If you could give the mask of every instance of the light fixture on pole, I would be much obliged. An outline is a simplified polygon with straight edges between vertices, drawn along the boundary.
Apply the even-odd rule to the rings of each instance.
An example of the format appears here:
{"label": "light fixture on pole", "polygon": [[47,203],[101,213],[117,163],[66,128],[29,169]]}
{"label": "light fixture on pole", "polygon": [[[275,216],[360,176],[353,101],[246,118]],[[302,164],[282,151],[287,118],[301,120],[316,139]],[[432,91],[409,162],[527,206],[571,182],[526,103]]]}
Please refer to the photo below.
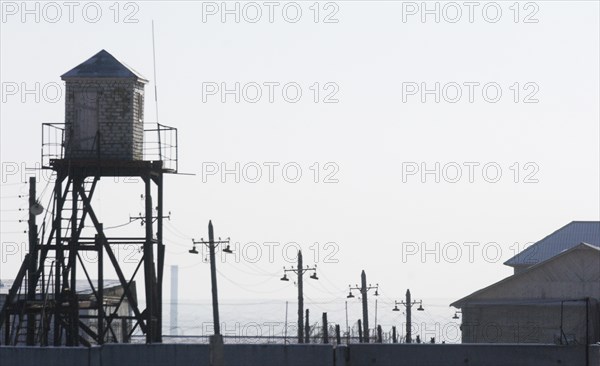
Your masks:
{"label": "light fixture on pole", "polygon": [[30,212],[31,214],[37,216],[44,212],[44,207],[36,200],[34,204],[30,206]]}

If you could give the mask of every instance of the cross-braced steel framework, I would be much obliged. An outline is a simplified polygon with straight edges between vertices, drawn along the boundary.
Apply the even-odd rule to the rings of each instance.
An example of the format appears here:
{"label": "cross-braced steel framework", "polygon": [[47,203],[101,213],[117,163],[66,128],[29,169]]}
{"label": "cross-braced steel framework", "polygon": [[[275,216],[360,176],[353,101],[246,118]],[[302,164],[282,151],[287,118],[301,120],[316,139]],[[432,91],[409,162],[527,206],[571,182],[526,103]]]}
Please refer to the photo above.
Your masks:
{"label": "cross-braced steel framework", "polygon": [[[3,344],[71,346],[98,344],[109,342],[128,342],[132,334],[138,327],[146,336],[146,343],[162,342],[162,290],[165,250],[163,239],[163,177],[165,173],[176,173],[176,169],[163,167],[163,159],[135,161],[98,159],[92,160],[64,159],[61,151],[58,158],[48,160],[49,164],[45,167],[53,170],[55,174],[51,227],[46,239],[31,235],[32,226],[30,221],[30,249],[14,282],[0,314],[0,327],[4,326]],[[142,216],[144,233],[134,237],[109,237],[91,202],[102,177],[140,177],[144,184],[144,212]],[[113,249],[116,245],[140,245],[142,255],[134,270],[127,273]],[[117,276],[121,291],[116,297],[113,292],[109,297],[105,292],[105,262],[109,262]],[[136,293],[135,283],[140,271],[143,273],[146,309],[140,309]],[[96,279],[91,278],[89,264],[81,258],[84,251],[96,252]],[[90,296],[82,296],[78,291],[79,278],[86,280],[91,292]],[[166,127],[176,135],[176,130],[160,125],[153,132],[164,133]],[[131,315],[120,310],[126,302],[131,311]],[[163,150],[159,140],[159,151]]]}

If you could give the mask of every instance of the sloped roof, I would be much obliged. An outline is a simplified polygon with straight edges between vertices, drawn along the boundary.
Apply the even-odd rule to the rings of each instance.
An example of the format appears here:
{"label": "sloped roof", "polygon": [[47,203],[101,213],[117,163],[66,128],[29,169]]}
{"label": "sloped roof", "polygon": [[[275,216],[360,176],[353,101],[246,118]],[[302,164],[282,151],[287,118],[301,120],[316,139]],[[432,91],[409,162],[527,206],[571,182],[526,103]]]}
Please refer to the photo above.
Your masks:
{"label": "sloped roof", "polygon": [[[559,261],[579,250],[585,250],[595,254],[600,254],[600,247],[591,245],[587,243],[580,243],[545,261],[532,266],[523,271],[505,278],[495,283],[477,291],[454,302],[449,306],[460,308],[467,302],[472,303],[478,303],[478,301],[473,301],[490,290],[512,283],[515,283],[535,272],[544,271],[551,263]],[[558,281],[559,277],[557,273],[552,273],[552,281]],[[569,274],[580,279],[575,271],[569,271]],[[600,276],[600,262],[597,269]],[[536,299],[538,303],[544,299]],[[498,300],[491,301],[491,302],[498,303]],[[598,290],[600,291],[600,283],[597,285],[599,286]],[[507,301],[512,299],[503,299]],[[482,301],[489,303],[490,301]],[[523,302],[521,298],[520,302]]]}
{"label": "sloped roof", "polygon": [[533,265],[544,261],[564,251],[574,247],[580,243],[584,242],[596,247],[600,247],[600,221],[573,221],[537,242],[508,260],[503,264],[511,266]]}
{"label": "sloped roof", "polygon": [[133,69],[125,65],[105,50],[102,50],[89,59],[62,75],[61,78],[65,80],[73,78],[131,78],[146,82],[147,82],[147,79]]}

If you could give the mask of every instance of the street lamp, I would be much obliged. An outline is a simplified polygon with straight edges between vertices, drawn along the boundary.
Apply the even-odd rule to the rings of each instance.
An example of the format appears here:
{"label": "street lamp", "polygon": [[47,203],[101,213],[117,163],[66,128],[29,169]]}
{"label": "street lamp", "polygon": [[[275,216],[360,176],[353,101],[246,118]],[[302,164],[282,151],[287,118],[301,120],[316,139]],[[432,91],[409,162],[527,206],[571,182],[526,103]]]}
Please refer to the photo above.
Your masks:
{"label": "street lamp", "polygon": [[346,298],[352,298],[356,297],[352,294],[352,290],[359,290],[361,294],[362,298],[363,321],[363,325],[365,330],[365,335],[366,335],[363,339],[365,343],[369,343],[369,338],[368,315],[368,311],[367,292],[371,289],[375,289],[374,296],[379,296],[378,289],[380,285],[372,286],[370,283],[367,287],[366,275],[364,269],[361,274],[361,288],[356,285],[353,287],[349,284],[349,294]]}
{"label": "street lamp", "polygon": [[287,276],[287,272],[292,272],[297,274],[298,280],[297,282],[298,286],[298,343],[304,343],[304,321],[303,286],[303,273],[310,271],[314,271],[310,278],[315,280],[319,280],[316,273],[316,265],[313,267],[306,266],[306,268],[303,267],[302,256],[301,251],[298,251],[298,265],[296,269],[292,266],[289,270],[283,267],[284,272],[283,277],[279,280],[284,281],[289,281],[289,278]]}
{"label": "street lamp", "polygon": [[214,335],[209,337],[210,349],[210,365],[222,366],[224,358],[223,345],[223,338],[220,332],[220,326],[218,302],[217,280],[216,273],[216,268],[215,249],[218,245],[227,244],[226,248],[223,251],[227,253],[232,253],[229,245],[230,237],[223,240],[219,237],[217,241],[214,240],[214,233],[212,221],[209,221],[208,230],[209,240],[205,242],[203,238],[198,242],[193,239],[192,238],[193,248],[188,252],[192,254],[199,254],[196,248],[196,244],[207,245],[209,249],[211,276],[212,302],[213,312],[213,317]]}
{"label": "street lamp", "polygon": [[410,290],[407,290],[406,295],[406,301],[394,301],[394,307],[391,311],[400,311],[397,305],[404,305],[406,308],[406,343],[412,343],[411,334],[412,308],[413,305],[419,304],[419,307],[415,310],[420,311],[424,311],[422,304],[422,300],[416,301],[411,301],[411,297]]}
{"label": "street lamp", "polygon": [[209,252],[211,271],[212,304],[213,306],[213,319],[215,335],[220,335],[219,310],[218,309],[218,297],[217,284],[216,271],[215,248],[219,245],[228,244],[222,251],[230,254],[234,252],[230,248],[230,238],[222,239],[219,236],[218,240],[214,241],[214,233],[212,221],[209,221],[208,231],[209,233],[209,240],[205,241],[202,237],[200,241],[192,240],[193,246],[189,253],[194,254],[199,254],[196,245],[199,244],[208,246]]}

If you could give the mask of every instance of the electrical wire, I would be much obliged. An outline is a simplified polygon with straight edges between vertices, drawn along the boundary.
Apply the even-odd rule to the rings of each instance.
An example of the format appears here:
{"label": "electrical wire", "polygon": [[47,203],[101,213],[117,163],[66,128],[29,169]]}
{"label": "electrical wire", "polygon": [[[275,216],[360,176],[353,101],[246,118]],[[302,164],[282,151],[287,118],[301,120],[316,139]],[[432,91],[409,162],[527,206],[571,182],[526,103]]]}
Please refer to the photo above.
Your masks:
{"label": "electrical wire", "polygon": [[135,221],[129,221],[129,222],[114,226],[110,227],[107,227],[102,230],[107,230],[123,227],[129,225]]}

